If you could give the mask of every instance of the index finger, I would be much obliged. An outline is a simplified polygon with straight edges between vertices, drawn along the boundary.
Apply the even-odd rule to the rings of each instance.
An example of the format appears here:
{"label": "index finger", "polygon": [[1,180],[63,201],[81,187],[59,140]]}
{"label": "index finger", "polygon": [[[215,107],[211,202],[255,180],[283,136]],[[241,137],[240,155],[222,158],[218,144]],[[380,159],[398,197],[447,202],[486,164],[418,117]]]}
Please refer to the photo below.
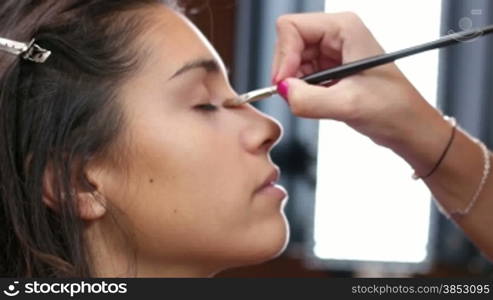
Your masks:
{"label": "index finger", "polygon": [[276,83],[285,78],[294,76],[300,66],[304,50],[310,46],[319,46],[320,54],[326,57],[336,60],[340,60],[342,48],[341,25],[346,14],[306,13],[308,14],[298,14],[286,15],[279,18],[277,22],[277,29],[278,37],[274,54],[273,73],[273,78]]}

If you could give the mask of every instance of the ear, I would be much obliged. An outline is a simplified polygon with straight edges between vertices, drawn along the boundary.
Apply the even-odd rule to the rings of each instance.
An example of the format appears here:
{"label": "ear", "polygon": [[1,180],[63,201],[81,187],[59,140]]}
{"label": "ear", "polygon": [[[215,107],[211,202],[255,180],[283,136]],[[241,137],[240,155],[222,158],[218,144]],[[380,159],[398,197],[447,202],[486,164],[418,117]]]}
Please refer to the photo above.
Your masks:
{"label": "ear", "polygon": [[105,215],[107,210],[106,205],[104,198],[98,191],[92,192],[80,192],[75,195],[77,203],[78,211],[80,218],[86,221],[91,221],[96,220],[101,218]]}
{"label": "ear", "polygon": [[[96,175],[92,180],[85,174],[86,178],[83,180],[86,182],[78,182],[81,180],[72,180],[72,184],[71,197],[77,210],[79,216],[82,220],[91,221],[102,218],[107,212],[105,199],[100,191],[101,187],[97,180]],[[62,192],[61,199],[57,195],[55,187],[55,172],[52,163],[49,163],[45,170],[43,178],[43,193],[42,197],[43,203],[56,212],[59,213],[61,208],[61,202],[65,198]]]}

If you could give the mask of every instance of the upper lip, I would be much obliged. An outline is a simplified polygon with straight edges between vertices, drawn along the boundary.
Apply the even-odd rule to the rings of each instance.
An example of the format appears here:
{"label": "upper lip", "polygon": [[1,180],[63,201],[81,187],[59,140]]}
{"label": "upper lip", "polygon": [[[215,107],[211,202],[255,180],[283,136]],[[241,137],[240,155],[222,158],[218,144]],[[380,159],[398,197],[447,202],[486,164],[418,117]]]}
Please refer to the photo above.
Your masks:
{"label": "upper lip", "polygon": [[279,180],[280,176],[280,172],[279,168],[276,167],[275,169],[270,172],[270,173],[258,188],[257,188],[256,192],[270,185],[274,182],[276,182]]}

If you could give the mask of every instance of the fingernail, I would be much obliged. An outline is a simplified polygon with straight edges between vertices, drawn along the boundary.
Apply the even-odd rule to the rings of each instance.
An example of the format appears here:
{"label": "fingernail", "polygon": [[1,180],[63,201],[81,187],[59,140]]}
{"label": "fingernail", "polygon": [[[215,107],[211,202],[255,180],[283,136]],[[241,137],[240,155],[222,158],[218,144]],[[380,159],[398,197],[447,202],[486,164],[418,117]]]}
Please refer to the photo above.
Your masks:
{"label": "fingernail", "polygon": [[289,87],[287,80],[284,80],[277,84],[277,89],[278,93],[288,102],[289,105],[288,99]]}

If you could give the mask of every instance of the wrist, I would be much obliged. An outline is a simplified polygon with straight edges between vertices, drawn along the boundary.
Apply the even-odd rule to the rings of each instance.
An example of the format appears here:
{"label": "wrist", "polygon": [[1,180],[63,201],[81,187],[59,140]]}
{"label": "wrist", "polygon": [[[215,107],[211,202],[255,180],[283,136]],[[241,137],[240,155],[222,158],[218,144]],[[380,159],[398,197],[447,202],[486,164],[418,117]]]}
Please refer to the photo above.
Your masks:
{"label": "wrist", "polygon": [[417,112],[408,111],[405,116],[401,118],[400,126],[396,126],[392,135],[387,140],[387,146],[410,164],[417,174],[424,175],[428,174],[433,168],[443,153],[446,146],[450,140],[453,126],[450,122],[446,120],[442,114],[427,103]]}
{"label": "wrist", "polygon": [[[431,176],[424,181],[430,188],[435,198],[443,209],[448,212],[461,211],[468,206],[474,196],[477,187],[481,180],[484,165],[482,152],[475,140],[459,127],[457,127],[454,139],[443,159],[438,167]],[[400,139],[394,139],[394,143],[391,149],[408,162],[418,175],[426,175],[434,168],[444,152],[445,148],[450,141],[453,130],[453,125],[443,117],[437,110],[436,113],[428,115],[428,119],[424,118],[416,121],[414,126],[409,126],[407,131],[402,131]]]}

